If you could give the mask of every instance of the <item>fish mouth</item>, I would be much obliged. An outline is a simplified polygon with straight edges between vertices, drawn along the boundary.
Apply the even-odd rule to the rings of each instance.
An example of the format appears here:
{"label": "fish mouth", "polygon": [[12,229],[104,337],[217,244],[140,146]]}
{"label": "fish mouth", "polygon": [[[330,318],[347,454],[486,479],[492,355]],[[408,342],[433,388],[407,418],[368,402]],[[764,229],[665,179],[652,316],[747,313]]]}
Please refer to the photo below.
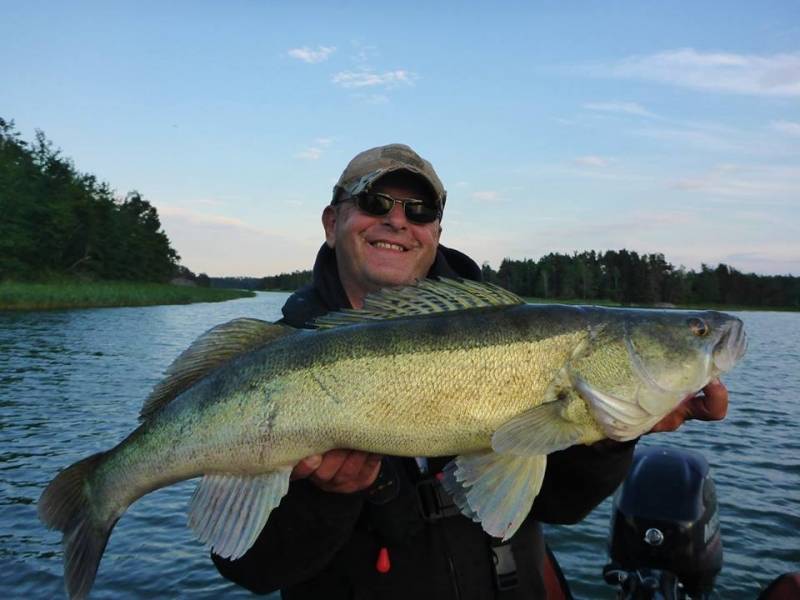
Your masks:
{"label": "fish mouth", "polygon": [[742,321],[734,316],[731,320],[726,330],[715,347],[713,353],[713,359],[714,367],[718,374],[729,371],[745,354],[747,346],[747,340]]}

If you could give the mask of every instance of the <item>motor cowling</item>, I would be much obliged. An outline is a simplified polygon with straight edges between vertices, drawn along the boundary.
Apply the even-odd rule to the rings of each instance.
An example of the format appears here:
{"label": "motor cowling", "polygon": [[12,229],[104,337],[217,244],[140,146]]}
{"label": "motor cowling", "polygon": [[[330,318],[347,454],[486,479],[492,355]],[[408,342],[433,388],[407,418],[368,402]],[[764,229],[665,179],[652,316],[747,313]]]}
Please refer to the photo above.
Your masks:
{"label": "motor cowling", "polygon": [[673,573],[690,596],[703,596],[711,591],[716,576],[721,569],[723,556],[717,497],[714,484],[707,461],[701,454],[686,450],[664,447],[637,448],[629,474],[614,498],[609,545],[609,552],[614,568],[630,572],[644,570],[659,570]]}

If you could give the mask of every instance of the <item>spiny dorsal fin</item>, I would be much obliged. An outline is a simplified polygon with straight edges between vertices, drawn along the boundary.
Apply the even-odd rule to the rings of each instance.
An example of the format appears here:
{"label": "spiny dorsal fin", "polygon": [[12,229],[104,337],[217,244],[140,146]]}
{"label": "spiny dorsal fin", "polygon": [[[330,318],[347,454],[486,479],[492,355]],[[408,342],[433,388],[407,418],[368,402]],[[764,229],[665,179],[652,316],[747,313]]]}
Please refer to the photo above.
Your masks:
{"label": "spiny dorsal fin", "polygon": [[524,304],[524,299],[496,285],[468,280],[441,279],[424,279],[411,286],[387,289],[368,295],[362,309],[347,309],[325,315],[314,320],[313,324],[318,328],[329,328],[376,320],[382,320],[470,309]]}
{"label": "spiny dorsal fin", "polygon": [[139,420],[146,420],[175,397],[190,387],[215,368],[236,356],[256,348],[266,343],[297,331],[289,326],[248,318],[240,318],[214,327],[202,335],[167,368],[164,379],[156,385],[144,403]]}

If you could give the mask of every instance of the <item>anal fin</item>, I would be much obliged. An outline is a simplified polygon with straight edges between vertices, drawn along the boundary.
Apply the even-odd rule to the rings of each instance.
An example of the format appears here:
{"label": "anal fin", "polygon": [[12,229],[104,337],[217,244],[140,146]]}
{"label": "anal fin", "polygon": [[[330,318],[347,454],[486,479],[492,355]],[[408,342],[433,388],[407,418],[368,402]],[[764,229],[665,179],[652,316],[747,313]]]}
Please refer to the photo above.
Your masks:
{"label": "anal fin", "polygon": [[210,546],[214,553],[224,558],[236,559],[242,556],[253,544],[265,525],[270,513],[279,503],[288,490],[291,467],[261,475],[249,477],[234,475],[206,475],[201,481],[192,498],[189,511],[189,525],[195,532],[199,540]]}
{"label": "anal fin", "polygon": [[445,467],[442,484],[465,515],[480,523],[486,532],[495,537],[507,539],[514,534],[528,514],[535,498],[541,487],[546,465],[546,456],[518,456],[488,451],[474,454],[458,456]]}

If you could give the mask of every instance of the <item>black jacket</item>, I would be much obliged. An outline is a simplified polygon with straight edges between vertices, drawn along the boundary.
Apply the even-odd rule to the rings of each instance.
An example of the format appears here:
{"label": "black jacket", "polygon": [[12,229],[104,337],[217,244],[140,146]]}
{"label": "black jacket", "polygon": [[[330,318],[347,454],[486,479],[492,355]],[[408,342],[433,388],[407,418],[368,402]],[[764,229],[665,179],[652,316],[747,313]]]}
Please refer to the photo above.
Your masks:
{"label": "black jacket", "polygon": [[[544,483],[529,516],[511,540],[519,584],[498,597],[488,538],[477,523],[458,515],[427,523],[420,515],[417,487],[423,479],[414,460],[385,456],[378,482],[391,482],[392,492],[341,494],[323,492],[307,481],[293,481],[286,497],[274,511],[253,547],[235,562],[211,555],[219,571],[226,577],[258,594],[281,589],[283,599],[326,598],[426,598],[437,599],[544,598],[542,575],[544,543],[539,523],[575,523],[582,519],[618,486],[624,477],[632,458],[634,443],[610,445],[577,446],[549,455]],[[323,245],[315,262],[313,283],[292,295],[283,308],[284,322],[296,327],[307,327],[312,318],[350,305],[338,277],[334,252]],[[428,275],[480,279],[480,268],[463,253],[440,246],[434,265]],[[386,548],[392,565],[388,573],[379,573],[375,566],[381,548]],[[448,458],[430,458],[430,472],[441,470]]]}

